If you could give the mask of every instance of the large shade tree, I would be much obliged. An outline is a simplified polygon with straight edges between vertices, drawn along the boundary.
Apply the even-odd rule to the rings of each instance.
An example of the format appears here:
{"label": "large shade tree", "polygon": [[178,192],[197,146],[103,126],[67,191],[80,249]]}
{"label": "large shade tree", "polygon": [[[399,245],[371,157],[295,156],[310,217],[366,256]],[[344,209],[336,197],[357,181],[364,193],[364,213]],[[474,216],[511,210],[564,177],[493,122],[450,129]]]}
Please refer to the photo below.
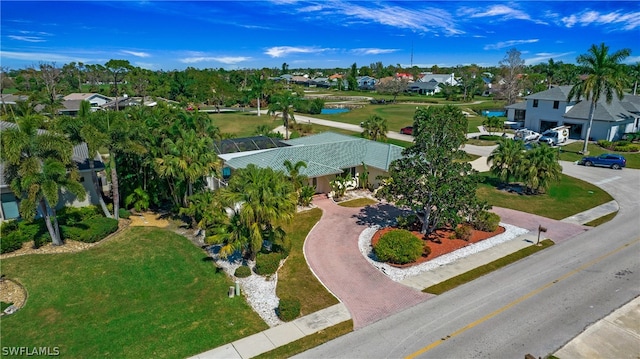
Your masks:
{"label": "large shade tree", "polygon": [[588,144],[591,133],[595,111],[598,103],[603,95],[608,105],[612,102],[614,94],[621,100],[624,96],[623,90],[625,86],[624,68],[620,63],[631,54],[631,50],[626,48],[610,54],[609,47],[602,43],[599,45],[592,45],[586,54],[579,55],[577,59],[578,64],[582,66],[582,70],[585,76],[579,83],[573,86],[568,95],[568,102],[574,99],[579,100],[583,97],[590,102],[589,119],[582,152],[588,155]]}
{"label": "large shade tree", "polygon": [[80,177],[75,163],[71,160],[73,151],[72,143],[63,135],[53,132],[44,132],[38,130],[39,121],[31,117],[18,119],[16,128],[3,129],[1,133],[3,160],[5,164],[5,175],[11,186],[12,191],[21,199],[19,208],[21,216],[27,220],[33,220],[38,210],[44,218],[47,229],[54,245],[63,245],[58,225],[55,208],[58,204],[60,191],[68,191],[82,201],[87,197],[84,188],[79,181]]}
{"label": "large shade tree", "polygon": [[390,177],[378,192],[382,196],[398,205],[410,207],[418,216],[422,223],[421,233],[429,234],[438,228],[449,225],[454,227],[483,207],[476,199],[477,176],[469,163],[462,161],[465,153],[459,149],[466,142],[467,119],[459,108],[449,105],[440,107],[417,108],[414,117],[414,145],[403,151],[404,157],[393,162],[389,169]]}

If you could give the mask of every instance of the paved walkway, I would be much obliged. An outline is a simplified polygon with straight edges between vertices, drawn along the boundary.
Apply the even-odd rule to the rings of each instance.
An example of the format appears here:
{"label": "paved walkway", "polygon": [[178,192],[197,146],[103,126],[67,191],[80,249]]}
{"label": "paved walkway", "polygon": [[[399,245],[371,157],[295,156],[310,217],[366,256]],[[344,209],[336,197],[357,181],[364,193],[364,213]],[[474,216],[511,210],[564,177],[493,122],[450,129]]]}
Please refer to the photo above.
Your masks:
{"label": "paved walkway", "polygon": [[396,209],[389,205],[379,205],[379,210],[371,210],[363,212],[363,208],[351,208],[339,206],[328,198],[317,197],[313,203],[324,211],[321,219],[308,235],[304,246],[305,256],[310,267],[319,279],[348,309],[353,319],[355,330],[415,305],[427,299],[431,296],[393,281],[368,263],[358,249],[358,237],[365,228],[388,218],[395,218]]}

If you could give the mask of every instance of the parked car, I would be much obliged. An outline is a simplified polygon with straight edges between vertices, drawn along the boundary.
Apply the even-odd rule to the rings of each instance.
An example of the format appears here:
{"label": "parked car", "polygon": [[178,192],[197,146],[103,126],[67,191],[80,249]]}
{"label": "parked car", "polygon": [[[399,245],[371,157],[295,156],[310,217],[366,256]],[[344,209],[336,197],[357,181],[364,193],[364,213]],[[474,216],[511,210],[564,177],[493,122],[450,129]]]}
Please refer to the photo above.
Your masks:
{"label": "parked car", "polygon": [[520,129],[515,132],[514,137],[515,140],[521,140],[527,142],[538,140],[540,136],[540,134],[536,132],[525,128],[526,129]]}
{"label": "parked car", "polygon": [[626,166],[626,159],[622,155],[616,154],[611,154],[607,153],[596,157],[590,156],[584,157],[580,160],[579,164],[587,166],[596,166],[609,167],[613,169],[620,169]]}
{"label": "parked car", "polygon": [[408,126],[400,129],[400,133],[403,134],[408,135],[412,135],[413,131],[413,127],[412,126]]}

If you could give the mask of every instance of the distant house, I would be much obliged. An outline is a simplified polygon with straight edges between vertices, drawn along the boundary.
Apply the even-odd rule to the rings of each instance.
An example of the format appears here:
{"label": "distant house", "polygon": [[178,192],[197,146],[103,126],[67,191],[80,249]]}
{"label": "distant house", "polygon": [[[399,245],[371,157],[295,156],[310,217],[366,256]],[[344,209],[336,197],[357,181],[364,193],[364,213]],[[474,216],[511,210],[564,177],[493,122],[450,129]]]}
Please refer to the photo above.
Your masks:
{"label": "distant house", "polygon": [[[532,130],[539,132],[562,125],[570,126],[570,138],[577,139],[585,139],[589,120],[590,101],[583,98],[579,101],[567,101],[568,96],[571,86],[557,86],[525,97],[525,103],[515,104],[507,107],[507,115],[508,121],[520,121],[524,116],[524,126]],[[639,131],[640,113],[640,96],[625,94],[624,99],[619,99],[615,94],[611,104],[607,104],[605,98],[601,98],[597,105],[590,137],[594,140],[619,140],[624,133]]]}
{"label": "distant house", "polygon": [[436,80],[432,80],[428,82],[415,82],[408,84],[408,91],[419,94],[424,95],[433,95],[437,93],[442,92],[438,82]]}
{"label": "distant house", "polygon": [[[66,206],[83,207],[92,204],[96,205],[99,203],[98,199],[101,194],[97,193],[93,185],[89,161],[93,161],[96,172],[97,171],[105,170],[105,166],[100,157],[97,153],[90,156],[86,143],[82,143],[73,147],[72,159],[78,167],[81,178],[80,181],[83,185],[86,191],[86,199],[80,202],[73,194],[62,192],[55,208],[61,208]],[[11,190],[5,179],[4,165],[0,161],[0,221],[8,220],[20,217],[18,210],[19,200]],[[10,128],[16,128],[18,124],[2,121],[0,121],[0,132]],[[106,183],[106,177],[98,177],[105,180]],[[42,134],[45,130],[39,130]]]}
{"label": "distant house", "polygon": [[454,73],[448,74],[434,74],[429,72],[425,72],[420,74],[419,79],[415,82],[429,82],[433,80],[440,84],[443,83],[454,86],[458,85],[458,83],[455,79]]}
{"label": "distant house", "polygon": [[358,88],[364,90],[371,90],[375,89],[375,85],[378,81],[374,78],[369,76],[360,76],[356,78],[358,84]]}
{"label": "distant house", "polygon": [[113,98],[96,93],[72,93],[63,97],[63,101],[77,101],[78,103],[83,100],[89,102],[92,107],[100,107],[114,100]]}
{"label": "distant house", "polygon": [[[403,148],[398,146],[330,132],[325,132],[320,134],[289,140],[279,140],[283,144],[276,147],[217,155],[223,160],[223,175],[232,176],[234,171],[246,167],[250,164],[265,168],[270,168],[287,173],[283,164],[285,160],[295,163],[303,160],[308,166],[301,169],[301,174],[309,177],[309,185],[313,186],[317,193],[327,193],[331,191],[330,181],[340,174],[357,179],[364,169],[363,162],[367,167],[369,174],[369,183],[376,187],[380,182],[377,176],[387,174],[391,162],[402,157]],[[209,183],[215,182],[220,183],[219,179],[215,179]]]}

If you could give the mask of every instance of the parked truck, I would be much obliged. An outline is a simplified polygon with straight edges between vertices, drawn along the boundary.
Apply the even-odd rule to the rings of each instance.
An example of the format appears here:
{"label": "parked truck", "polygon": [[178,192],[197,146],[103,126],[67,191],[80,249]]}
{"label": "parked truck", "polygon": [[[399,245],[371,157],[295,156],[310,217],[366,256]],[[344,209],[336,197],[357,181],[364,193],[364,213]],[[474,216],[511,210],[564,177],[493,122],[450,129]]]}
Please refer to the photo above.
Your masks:
{"label": "parked truck", "polygon": [[538,141],[541,143],[545,143],[551,146],[566,142],[569,137],[569,126],[561,126],[549,129],[543,132]]}

